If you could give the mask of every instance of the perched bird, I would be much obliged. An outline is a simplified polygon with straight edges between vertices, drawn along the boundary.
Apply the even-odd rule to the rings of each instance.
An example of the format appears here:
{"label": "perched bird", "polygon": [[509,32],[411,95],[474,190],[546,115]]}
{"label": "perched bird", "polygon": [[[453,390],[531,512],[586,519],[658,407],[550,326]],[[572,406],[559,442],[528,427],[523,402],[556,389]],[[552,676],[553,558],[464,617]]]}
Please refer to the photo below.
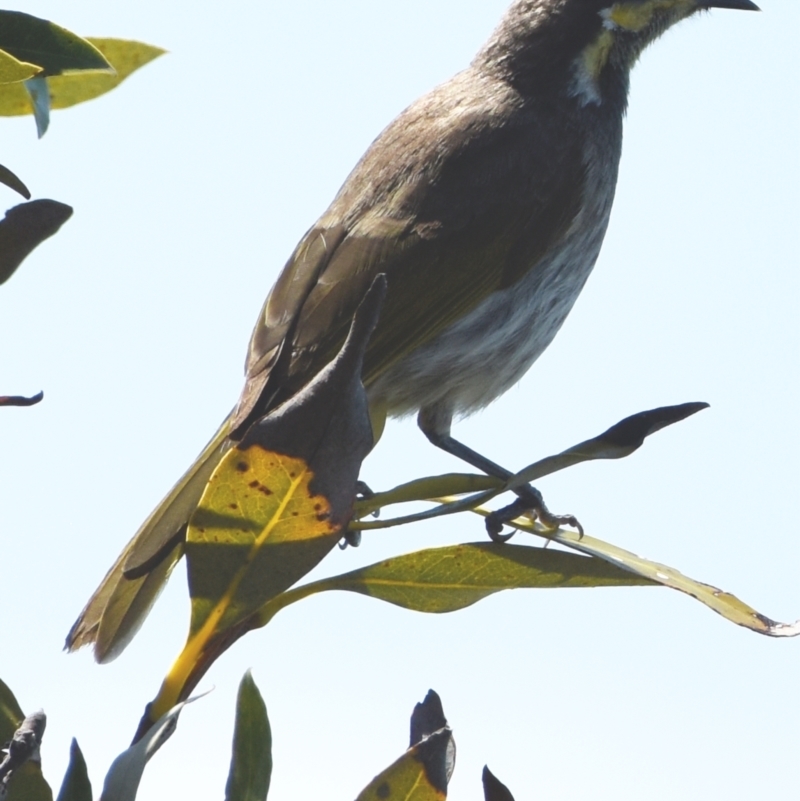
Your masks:
{"label": "perched bird", "polygon": [[[329,207],[299,243],[265,302],[248,347],[245,386],[238,404],[194,464],[138,531],[87,605],[67,638],[68,650],[93,642],[98,661],[112,660],[133,637],[182,551],[186,525],[216,464],[251,424],[305,385],[337,353],[360,301],[377,273],[386,273],[388,291],[379,323],[367,350],[363,376],[377,440],[386,417],[417,413],[419,426],[431,441],[489,473],[504,475],[503,469],[450,437],[451,420],[483,408],[517,382],[555,337],[595,264],[608,224],[616,186],[631,68],[645,47],[673,24],[707,8],[759,10],[750,0],[515,0],[490,38],[466,69],[411,105],[384,130],[360,160]],[[548,514],[533,488],[521,492],[541,516]]]}

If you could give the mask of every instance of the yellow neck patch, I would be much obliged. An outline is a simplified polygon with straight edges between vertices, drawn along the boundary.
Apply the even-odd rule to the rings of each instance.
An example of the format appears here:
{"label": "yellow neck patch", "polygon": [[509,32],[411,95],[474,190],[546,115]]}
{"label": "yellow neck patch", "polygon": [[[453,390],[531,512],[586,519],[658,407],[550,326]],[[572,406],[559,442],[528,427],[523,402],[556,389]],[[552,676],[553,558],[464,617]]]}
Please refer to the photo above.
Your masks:
{"label": "yellow neck patch", "polygon": [[584,49],[580,57],[580,69],[586,77],[594,81],[598,79],[607,62],[614,43],[614,33],[610,30],[603,30],[595,41]]}
{"label": "yellow neck patch", "polygon": [[664,10],[684,8],[687,15],[697,5],[695,0],[649,0],[645,2],[619,2],[600,13],[608,29],[618,28],[633,32],[638,32],[644,29],[650,23],[655,12]]}

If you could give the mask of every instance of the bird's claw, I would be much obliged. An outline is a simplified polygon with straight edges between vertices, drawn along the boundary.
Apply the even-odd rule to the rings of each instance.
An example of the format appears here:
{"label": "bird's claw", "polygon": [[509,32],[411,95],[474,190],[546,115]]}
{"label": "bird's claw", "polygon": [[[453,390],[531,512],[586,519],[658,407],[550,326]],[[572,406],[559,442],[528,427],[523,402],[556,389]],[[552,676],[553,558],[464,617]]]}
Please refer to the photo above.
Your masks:
{"label": "bird's claw", "polygon": [[567,525],[577,529],[580,539],[584,534],[584,529],[574,515],[555,515],[548,509],[540,492],[532,486],[528,486],[513,503],[488,515],[486,519],[487,534],[493,542],[504,543],[509,541],[513,537],[515,532],[505,535],[501,533],[505,524],[525,514],[538,521],[548,529],[556,529],[562,526]]}

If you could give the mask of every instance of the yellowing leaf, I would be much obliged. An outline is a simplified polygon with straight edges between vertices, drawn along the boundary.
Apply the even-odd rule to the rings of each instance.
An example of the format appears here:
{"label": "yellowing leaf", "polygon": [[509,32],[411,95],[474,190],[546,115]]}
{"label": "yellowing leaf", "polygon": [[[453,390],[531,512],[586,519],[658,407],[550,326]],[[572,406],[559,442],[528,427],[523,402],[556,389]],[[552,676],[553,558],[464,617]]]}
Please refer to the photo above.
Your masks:
{"label": "yellowing leaf", "polygon": [[198,506],[188,523],[186,551],[192,608],[190,635],[139,726],[142,733],[176,702],[187,695],[214,660],[244,634],[260,624],[259,611],[268,600],[285,591],[316,566],[335,545],[351,518],[359,469],[373,442],[366,394],[360,379],[366,345],[375,326],[386,289],[385,276],[377,277],[355,314],[349,335],[338,355],[304,388],[252,424],[239,444],[226,453],[212,474]]}
{"label": "yellowing leaf", "polygon": [[440,801],[447,797],[447,775],[448,749],[452,747],[452,735],[449,729],[445,728],[433,734],[409,750],[395,762],[375,778],[359,795],[356,801]]}
{"label": "yellowing leaf", "polygon": [[[800,637],[800,620],[789,624],[775,621],[758,612],[735,596],[713,586],[691,579],[673,568],[649,560],[598,539],[561,528],[550,531],[537,523],[521,518],[508,523],[516,528],[556,542],[577,551],[607,562],[611,566],[618,566],[633,577],[638,576],[650,583],[662,585],[689,595],[730,621],[760,634],[772,637]],[[489,511],[485,509],[475,509],[476,514],[488,515]]]}
{"label": "yellowing leaf", "polygon": [[259,612],[257,625],[265,625],[281,609],[298,600],[323,591],[340,590],[359,593],[415,611],[427,613],[446,613],[463,609],[497,592],[513,589],[576,588],[626,586],[648,586],[654,582],[604,561],[566,552],[523,546],[485,542],[422,550],[399,556],[341,575],[299,587],[268,602]]}
{"label": "yellowing leaf", "polygon": [[[139,42],[109,38],[89,38],[88,41],[97,48],[114,68],[114,73],[94,72],[84,72],[48,77],[47,82],[50,93],[50,109],[62,109],[90,100],[114,89],[133,72],[166,52],[160,48]],[[32,113],[30,102],[22,85],[0,86],[0,116],[18,116]]]}
{"label": "yellowing leaf", "polygon": [[92,99],[115,88],[131,74],[156,58],[166,53],[164,49],[136,41],[108,38],[87,38],[100,51],[114,68],[116,74],[98,73],[89,73],[60,76],[49,79],[52,109],[62,109]]}
{"label": "yellowing leaf", "polygon": [[36,65],[24,61],[20,61],[10,54],[0,49],[0,84],[6,84],[20,82],[28,79],[42,72],[42,68]]}
{"label": "yellowing leaf", "polygon": [[303,460],[267,451],[256,444],[245,450],[234,449],[228,453],[212,476],[188,529],[186,550],[192,608],[191,634],[195,634],[212,618],[216,630],[231,627],[290,586],[334,546],[340,535],[340,528],[331,522],[329,502],[323,497],[314,495],[309,485],[314,475]]}

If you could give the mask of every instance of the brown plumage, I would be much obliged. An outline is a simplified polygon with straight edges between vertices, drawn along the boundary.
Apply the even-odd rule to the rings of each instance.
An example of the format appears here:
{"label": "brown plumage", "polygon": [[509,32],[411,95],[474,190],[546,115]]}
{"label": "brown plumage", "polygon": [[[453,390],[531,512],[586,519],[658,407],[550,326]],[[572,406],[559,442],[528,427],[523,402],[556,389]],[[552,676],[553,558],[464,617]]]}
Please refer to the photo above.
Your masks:
{"label": "brown plumage", "polygon": [[581,290],[599,253],[613,203],[631,67],[645,46],[668,27],[699,10],[713,7],[755,9],[750,0],[516,0],[490,39],[467,69],[413,104],[385,129],[359,162],[328,209],[303,238],[280,275],[256,323],[248,352],[245,387],[238,404],[199,458],[139,530],[92,597],[66,640],[70,650],[92,642],[99,662],[114,658],[134,635],[181,553],[185,527],[216,464],[253,421],[304,386],[337,353],[356,307],[378,272],[388,276],[388,296],[366,356],[363,380],[376,415],[419,413],[420,425],[431,440],[490,472],[498,467],[449,437],[452,417],[482,408],[516,382],[552,340]]}

